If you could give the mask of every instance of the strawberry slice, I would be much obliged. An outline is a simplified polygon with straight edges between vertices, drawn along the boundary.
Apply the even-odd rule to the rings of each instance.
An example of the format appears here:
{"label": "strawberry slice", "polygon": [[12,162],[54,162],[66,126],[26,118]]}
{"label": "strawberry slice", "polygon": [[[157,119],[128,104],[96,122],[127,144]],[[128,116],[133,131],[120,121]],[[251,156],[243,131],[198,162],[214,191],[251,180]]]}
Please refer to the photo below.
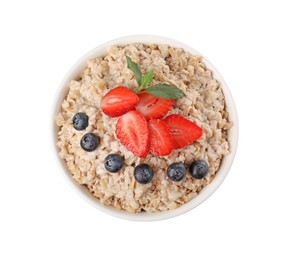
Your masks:
{"label": "strawberry slice", "polygon": [[138,96],[133,92],[126,88],[122,86],[119,86],[111,90],[102,98],[100,106],[103,112],[107,115],[111,117],[117,117],[133,109],[138,102],[139,100]]}
{"label": "strawberry slice", "polygon": [[202,129],[194,123],[179,115],[173,114],[171,114],[164,119],[164,122],[168,125],[170,132],[171,135],[173,139],[175,149],[179,149],[184,147],[192,143],[200,137],[201,137],[202,133]]}
{"label": "strawberry slice", "polygon": [[163,98],[160,98],[156,96],[146,93],[142,93],[138,95],[139,97],[139,101],[135,108],[138,111],[148,120],[153,119],[159,118],[166,114],[171,107],[174,101],[175,100],[167,100]]}
{"label": "strawberry slice", "polygon": [[116,136],[125,147],[136,155],[141,158],[145,158],[149,150],[149,142],[150,144],[149,136],[148,125],[146,120],[140,113],[135,110],[132,110],[125,114],[120,117],[116,125]]}
{"label": "strawberry slice", "polygon": [[166,123],[163,121],[159,119],[153,119],[148,122],[148,126],[150,133],[150,153],[156,156],[163,156],[167,155],[171,153],[174,147],[172,138],[170,134],[169,129]]}

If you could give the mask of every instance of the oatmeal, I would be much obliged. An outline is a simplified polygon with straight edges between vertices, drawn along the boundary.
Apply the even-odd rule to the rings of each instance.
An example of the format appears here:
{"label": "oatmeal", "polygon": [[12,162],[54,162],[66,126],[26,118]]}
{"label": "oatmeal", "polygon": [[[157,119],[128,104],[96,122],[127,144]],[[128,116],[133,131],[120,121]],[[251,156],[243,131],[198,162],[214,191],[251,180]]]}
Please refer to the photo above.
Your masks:
{"label": "oatmeal", "polygon": [[[69,91],[62,103],[61,110],[56,118],[56,123],[59,127],[57,144],[59,148],[60,157],[64,160],[68,169],[74,180],[88,189],[103,204],[133,213],[163,211],[177,208],[193,199],[201,190],[213,180],[224,156],[229,153],[229,144],[227,138],[227,130],[233,125],[228,119],[223,92],[217,80],[213,78],[212,73],[204,64],[201,57],[193,55],[181,49],[163,45],[146,45],[138,43],[125,46],[111,46],[106,56],[88,61],[86,67],[82,72],[79,79],[69,82]],[[202,135],[195,142],[181,149],[174,149],[168,156],[155,156],[150,153],[144,158],[140,158],[130,151],[118,140],[115,131],[118,118],[108,116],[101,111],[100,105],[102,98],[112,89],[118,86],[124,86],[131,90],[135,90],[137,83],[132,71],[127,68],[126,55],[139,64],[142,73],[154,69],[152,85],[166,83],[175,86],[184,92],[185,96],[175,101],[170,109],[163,118],[175,114],[179,115],[193,122],[202,129]],[[174,163],[190,164],[195,161],[205,161],[208,166],[208,174],[198,178],[193,177],[187,172],[183,179],[178,181],[172,181],[167,173],[167,168]],[[141,164],[147,164],[152,170],[152,181],[146,184],[139,184],[134,177],[135,167]],[[117,173],[111,173],[105,169],[105,159],[111,154],[121,155],[123,159],[123,166]],[[82,144],[84,135],[94,141],[95,150],[84,150]],[[73,120],[78,112],[83,113],[78,116],[78,129],[74,129]],[[82,115],[87,115],[88,122],[79,120],[86,118]]]}

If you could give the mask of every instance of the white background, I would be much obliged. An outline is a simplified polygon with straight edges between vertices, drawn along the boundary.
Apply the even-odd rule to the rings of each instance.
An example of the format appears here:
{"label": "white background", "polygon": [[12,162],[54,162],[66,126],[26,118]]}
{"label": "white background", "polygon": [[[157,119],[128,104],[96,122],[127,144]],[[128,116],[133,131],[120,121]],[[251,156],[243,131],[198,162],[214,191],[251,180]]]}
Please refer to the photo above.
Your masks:
{"label": "white background", "polygon": [[[286,45],[285,34],[286,16],[283,1],[169,1],[108,1],[3,1],[0,5],[0,98],[1,117],[0,212],[0,259],[200,259],[285,259],[286,206],[285,134]],[[52,153],[49,126],[53,99],[59,84],[71,65],[89,50],[104,42],[115,38],[134,34],[157,34],[185,42],[205,55],[219,70],[230,87],[237,105],[240,122],[240,140],[236,158],[228,177],[214,195],[196,209],[176,218],[159,222],[139,223],[117,219],[100,212],[83,201],[66,183],[57,166]]]}

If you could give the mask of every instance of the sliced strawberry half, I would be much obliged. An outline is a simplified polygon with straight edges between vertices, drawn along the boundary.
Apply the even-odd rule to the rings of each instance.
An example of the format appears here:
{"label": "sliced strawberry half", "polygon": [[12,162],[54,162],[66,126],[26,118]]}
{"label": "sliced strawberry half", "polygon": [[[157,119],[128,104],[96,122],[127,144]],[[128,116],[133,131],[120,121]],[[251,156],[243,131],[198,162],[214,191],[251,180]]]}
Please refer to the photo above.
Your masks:
{"label": "sliced strawberry half", "polygon": [[138,95],[139,97],[139,101],[135,108],[138,111],[148,120],[153,119],[159,118],[166,114],[171,107],[174,101],[175,100],[167,100],[163,98],[160,98],[156,96],[146,93],[142,93]]}
{"label": "sliced strawberry half", "polygon": [[138,102],[139,100],[138,96],[136,94],[125,87],[121,86],[119,86],[111,90],[102,98],[100,106],[103,112],[107,115],[111,117],[117,117],[133,109]]}
{"label": "sliced strawberry half", "polygon": [[150,145],[148,125],[146,120],[137,110],[132,110],[125,114],[120,117],[116,125],[116,136],[125,147],[136,155],[141,158],[145,158],[149,150],[149,143]]}
{"label": "sliced strawberry half", "polygon": [[174,147],[172,138],[170,134],[169,129],[166,123],[163,121],[159,119],[153,119],[148,122],[148,125],[150,133],[150,153],[156,156],[163,156],[167,155],[171,153]]}
{"label": "sliced strawberry half", "polygon": [[175,149],[179,149],[184,147],[192,143],[196,140],[201,137],[202,133],[202,129],[194,123],[179,115],[173,114],[171,114],[164,119],[164,122],[168,125],[170,132],[171,135],[173,139]]}

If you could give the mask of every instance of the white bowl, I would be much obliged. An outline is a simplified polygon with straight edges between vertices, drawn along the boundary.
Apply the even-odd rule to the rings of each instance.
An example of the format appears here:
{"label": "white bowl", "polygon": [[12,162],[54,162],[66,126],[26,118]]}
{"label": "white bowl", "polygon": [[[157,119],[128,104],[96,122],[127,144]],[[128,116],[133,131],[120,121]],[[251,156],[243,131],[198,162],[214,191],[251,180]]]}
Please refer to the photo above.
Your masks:
{"label": "white bowl", "polygon": [[176,209],[157,213],[140,213],[134,214],[118,210],[112,207],[105,206],[98,201],[84,186],[77,184],[72,178],[66,167],[65,163],[59,156],[57,144],[57,136],[58,128],[55,123],[55,118],[60,110],[61,104],[68,92],[68,88],[67,85],[70,80],[79,78],[80,72],[84,69],[87,64],[87,60],[107,55],[107,48],[112,45],[124,45],[137,42],[148,44],[154,43],[157,44],[166,44],[175,47],[183,48],[184,50],[194,54],[202,55],[189,46],[175,40],[159,36],[149,35],[136,35],[116,39],[103,44],[92,50],[75,63],[66,75],[60,85],[53,104],[52,121],[52,127],[51,131],[53,148],[54,153],[60,169],[67,181],[80,196],[96,208],[110,215],[124,219],[136,221],[151,221],[167,219],[180,215],[196,207],[204,201],[218,188],[225,178],[229,171],[235,156],[238,140],[238,119],[235,104],[231,94],[225,82],[214,66],[203,55],[203,61],[212,72],[214,77],[219,81],[224,93],[229,119],[235,124],[229,131],[228,136],[231,150],[230,154],[224,157],[221,165],[214,179],[210,184],[203,188],[197,196],[189,202]]}

